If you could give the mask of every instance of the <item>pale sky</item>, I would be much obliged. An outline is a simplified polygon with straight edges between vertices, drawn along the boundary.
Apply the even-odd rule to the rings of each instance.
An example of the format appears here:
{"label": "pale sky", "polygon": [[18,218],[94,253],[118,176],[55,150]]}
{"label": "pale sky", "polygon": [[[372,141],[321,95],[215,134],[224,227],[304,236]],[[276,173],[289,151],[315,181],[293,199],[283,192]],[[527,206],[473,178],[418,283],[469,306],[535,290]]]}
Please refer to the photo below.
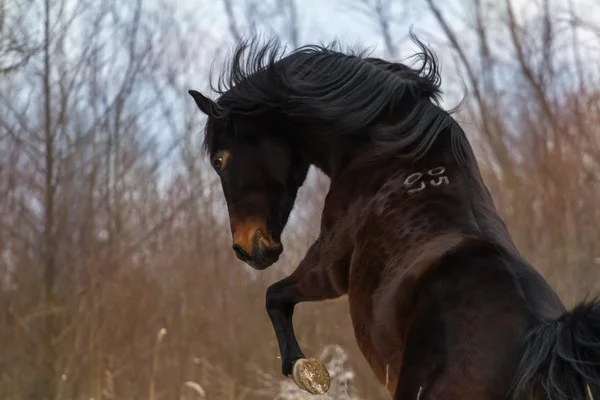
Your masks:
{"label": "pale sky", "polygon": [[[372,49],[374,55],[386,58],[384,43],[375,22],[356,11],[350,6],[359,4],[365,0],[296,0],[298,19],[300,23],[300,45],[319,42],[329,42],[336,39],[343,43]],[[417,48],[408,38],[408,33],[411,26],[422,41],[430,45],[439,58],[443,80],[442,90],[446,93],[441,104],[449,109],[458,103],[457,92],[451,93],[453,88],[462,93],[462,87],[455,87],[460,77],[452,58],[452,54],[437,23],[431,15],[424,0],[393,0],[395,21],[392,27],[392,33],[399,50],[398,61],[405,61]],[[198,26],[205,28],[210,38],[202,46],[206,56],[198,59],[199,64],[211,63],[204,58],[214,58],[216,49],[227,50],[233,43],[223,5],[223,1],[209,0],[185,0],[186,7],[178,0],[165,0],[176,2],[183,15],[193,16]],[[464,3],[471,4],[472,0],[437,0],[438,5],[459,36],[459,40],[464,41],[471,35],[460,35],[468,29],[461,21],[469,19],[463,14],[471,10]],[[600,24],[600,0],[550,0],[551,6],[566,9],[570,2],[588,21]],[[540,1],[526,0],[512,0],[518,13],[517,18],[523,21],[529,19],[535,9],[539,10]],[[503,54],[506,44],[501,39],[492,44]],[[273,22],[276,31],[286,30],[279,19]],[[600,48],[592,58],[593,62],[600,62]],[[488,25],[489,29],[501,31],[502,27],[499,22],[498,27]],[[239,30],[243,33],[248,31],[243,24],[239,24]],[[237,15],[243,18],[243,11],[237,6]],[[495,0],[483,0],[483,4],[494,4]],[[244,4],[245,0],[232,0],[233,3]],[[466,50],[471,51],[476,49],[474,43]],[[267,3],[273,3],[277,0],[263,0]],[[260,32],[265,32],[264,26],[259,26]],[[495,18],[491,18],[488,24],[492,24]],[[377,0],[366,0],[371,4]]]}

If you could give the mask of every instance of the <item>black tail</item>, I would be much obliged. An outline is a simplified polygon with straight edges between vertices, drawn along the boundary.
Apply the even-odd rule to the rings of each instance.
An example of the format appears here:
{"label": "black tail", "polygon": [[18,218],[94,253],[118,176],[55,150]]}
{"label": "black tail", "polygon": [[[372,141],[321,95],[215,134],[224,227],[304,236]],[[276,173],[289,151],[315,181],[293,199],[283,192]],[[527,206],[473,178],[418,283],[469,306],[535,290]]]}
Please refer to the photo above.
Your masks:
{"label": "black tail", "polygon": [[600,299],[582,303],[559,318],[551,321],[544,322],[530,331],[524,345],[524,352],[517,371],[512,391],[514,399],[532,399],[534,393],[541,390],[549,400],[584,400],[589,399],[600,400]]}

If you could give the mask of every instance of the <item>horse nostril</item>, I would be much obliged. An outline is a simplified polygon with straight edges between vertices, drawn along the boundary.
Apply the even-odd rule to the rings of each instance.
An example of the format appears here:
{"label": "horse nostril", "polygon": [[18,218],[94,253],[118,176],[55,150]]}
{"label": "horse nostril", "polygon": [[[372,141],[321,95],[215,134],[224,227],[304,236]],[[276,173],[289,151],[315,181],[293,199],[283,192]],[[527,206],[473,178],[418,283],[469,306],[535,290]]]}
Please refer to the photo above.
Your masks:
{"label": "horse nostril", "polygon": [[238,259],[239,259],[245,262],[249,260],[251,258],[250,257],[247,252],[242,249],[239,245],[235,244],[233,245],[233,249]]}

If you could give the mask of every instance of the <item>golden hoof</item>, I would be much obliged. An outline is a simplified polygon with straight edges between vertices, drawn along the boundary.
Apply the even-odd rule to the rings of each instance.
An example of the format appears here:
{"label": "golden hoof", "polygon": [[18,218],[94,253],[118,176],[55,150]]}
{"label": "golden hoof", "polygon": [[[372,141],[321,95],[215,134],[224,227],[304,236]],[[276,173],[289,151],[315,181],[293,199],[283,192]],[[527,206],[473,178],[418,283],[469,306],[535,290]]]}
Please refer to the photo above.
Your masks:
{"label": "golden hoof", "polygon": [[294,381],[298,387],[312,394],[323,394],[327,392],[329,388],[331,380],[330,376],[325,366],[320,361],[311,358],[307,359],[299,359],[293,364],[292,375]]}

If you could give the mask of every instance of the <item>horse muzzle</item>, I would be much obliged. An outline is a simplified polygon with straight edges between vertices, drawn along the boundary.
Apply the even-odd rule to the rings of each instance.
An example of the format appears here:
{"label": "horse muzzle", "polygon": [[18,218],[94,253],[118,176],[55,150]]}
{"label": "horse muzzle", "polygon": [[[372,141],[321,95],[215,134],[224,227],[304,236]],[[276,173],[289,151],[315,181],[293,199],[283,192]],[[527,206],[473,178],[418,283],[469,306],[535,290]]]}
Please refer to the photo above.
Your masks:
{"label": "horse muzzle", "polygon": [[[262,229],[256,229],[251,236],[251,240],[247,240],[246,243],[234,240],[233,250],[237,258],[246,263],[253,268],[259,270],[264,270],[276,262],[279,258],[283,251],[283,245],[279,242],[274,241],[269,234],[264,233]],[[249,235],[244,235],[247,239]]]}

